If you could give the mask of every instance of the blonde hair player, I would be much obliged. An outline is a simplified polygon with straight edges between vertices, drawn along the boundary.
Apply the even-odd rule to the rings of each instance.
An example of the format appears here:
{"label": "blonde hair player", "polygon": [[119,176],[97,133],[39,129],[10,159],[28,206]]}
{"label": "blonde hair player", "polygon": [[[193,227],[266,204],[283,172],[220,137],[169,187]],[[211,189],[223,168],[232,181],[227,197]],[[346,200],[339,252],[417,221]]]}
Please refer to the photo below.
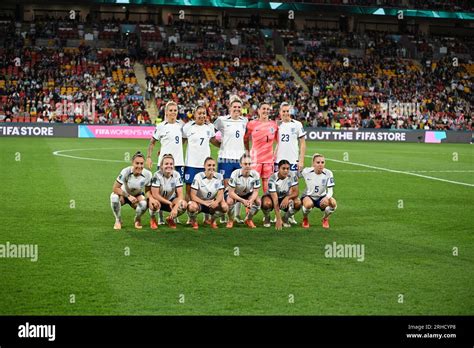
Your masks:
{"label": "blonde hair player", "polygon": [[174,157],[170,154],[164,154],[160,164],[160,170],[153,175],[151,193],[154,198],[159,201],[160,205],[159,209],[150,209],[150,214],[152,217],[150,224],[152,229],[157,229],[158,227],[156,219],[156,214],[160,211],[165,211],[170,213],[166,220],[169,227],[176,229],[175,219],[186,211],[187,204],[184,198],[183,189],[183,182],[179,173],[175,170],[174,163]]}
{"label": "blonde hair player", "polygon": [[[224,195],[229,206],[229,215],[233,214],[233,209],[236,203],[239,202],[245,206],[247,213],[244,222],[249,228],[256,228],[252,217],[257,213],[260,208],[261,204],[260,198],[258,196],[261,185],[260,181],[260,177],[257,171],[252,168],[252,160],[250,155],[244,154],[240,159],[240,164],[242,168],[234,170],[231,176]],[[232,228],[234,224],[233,216],[229,216],[229,220],[226,226],[228,228]]]}
{"label": "blonde hair player", "polygon": [[[157,170],[159,170],[159,165],[164,154],[169,153],[173,154],[175,162],[175,170],[184,178],[184,168],[183,145],[182,129],[184,125],[183,121],[177,120],[178,111],[178,107],[177,103],[173,101],[168,101],[165,106],[165,120],[157,125],[149,144],[146,157],[146,167],[151,170],[153,162],[152,159],[153,152],[156,141],[159,141],[161,145],[158,155],[158,166]],[[161,212],[160,214],[160,224],[164,223]]]}
{"label": "blonde hair player", "polygon": [[191,186],[191,200],[188,204],[188,211],[193,229],[198,229],[199,227],[195,216],[200,212],[211,215],[210,227],[214,229],[218,228],[215,218],[224,215],[228,212],[228,206],[224,199],[224,188],[223,177],[220,173],[216,173],[216,162],[213,158],[209,157],[205,160],[204,165],[205,171],[197,174]]}
{"label": "blonde hair player", "polygon": [[111,207],[116,220],[113,229],[120,230],[122,226],[121,213],[121,205],[128,204],[136,211],[134,223],[136,229],[142,229],[141,221],[141,217],[147,208],[147,203],[146,198],[156,207],[156,202],[151,195],[151,181],[152,175],[150,171],[144,168],[144,157],[142,153],[137,151],[132,158],[132,165],[125,168],[121,171],[113,186],[113,191],[110,196]]}
{"label": "blonde hair player", "polygon": [[305,179],[306,188],[302,197],[303,209],[303,219],[302,228],[310,228],[308,219],[308,215],[313,208],[316,207],[323,211],[324,215],[322,219],[322,227],[328,229],[329,227],[329,216],[337,209],[337,203],[333,196],[333,188],[335,185],[334,177],[332,171],[325,168],[325,157],[321,154],[317,153],[313,155],[312,162],[313,167],[304,168],[300,175]]}
{"label": "blonde hair player", "polygon": [[[245,152],[244,138],[248,121],[246,117],[242,116],[242,100],[237,96],[231,96],[229,103],[229,115],[218,117],[214,124],[215,129],[220,132],[222,138],[219,151],[218,160],[218,167],[219,173],[223,175],[225,188],[226,187],[233,171],[240,168],[239,159]],[[240,210],[240,203],[237,203],[235,212],[236,211]],[[244,223],[241,219],[237,218],[238,223]],[[222,222],[227,222],[226,216],[225,218]]]}

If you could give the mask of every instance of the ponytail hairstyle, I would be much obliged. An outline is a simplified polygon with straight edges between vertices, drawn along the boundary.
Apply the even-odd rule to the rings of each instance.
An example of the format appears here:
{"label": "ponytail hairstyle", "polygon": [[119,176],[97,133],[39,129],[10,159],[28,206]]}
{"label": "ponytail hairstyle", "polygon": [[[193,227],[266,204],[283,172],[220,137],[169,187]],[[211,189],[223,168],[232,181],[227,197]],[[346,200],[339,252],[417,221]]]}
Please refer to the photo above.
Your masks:
{"label": "ponytail hairstyle", "polygon": [[143,160],[144,158],[144,156],[141,151],[137,151],[132,157],[132,163],[136,158],[141,157]]}
{"label": "ponytail hairstyle", "polygon": [[173,168],[174,166],[174,158],[172,154],[164,154],[161,160],[160,165],[160,170],[163,166],[165,158],[166,159],[172,159],[173,161]]}

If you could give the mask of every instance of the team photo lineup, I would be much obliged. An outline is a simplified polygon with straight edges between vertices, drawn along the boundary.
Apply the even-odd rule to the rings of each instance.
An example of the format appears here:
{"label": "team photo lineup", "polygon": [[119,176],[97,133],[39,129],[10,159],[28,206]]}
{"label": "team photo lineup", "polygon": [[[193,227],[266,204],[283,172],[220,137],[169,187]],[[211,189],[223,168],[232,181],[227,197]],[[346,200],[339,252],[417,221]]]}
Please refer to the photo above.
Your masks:
{"label": "team photo lineup", "polygon": [[[318,153],[312,155],[312,167],[303,167],[306,146],[305,139],[306,134],[301,123],[290,118],[290,104],[283,102],[278,109],[279,123],[269,119],[271,108],[269,103],[263,102],[258,106],[258,118],[250,121],[241,114],[242,101],[236,95],[229,100],[229,115],[218,117],[213,124],[209,122],[204,105],[194,109],[194,120],[184,123],[177,119],[178,105],[173,101],[167,102],[164,108],[165,120],[158,124],[149,145],[146,156],[138,151],[132,156],[132,165],[123,169],[114,184],[110,200],[115,219],[114,230],[122,229],[121,207],[128,203],[136,212],[134,223],[135,229],[143,229],[141,219],[148,209],[150,217],[150,228],[156,230],[164,221],[164,212],[169,213],[165,220],[169,227],[175,229],[179,216],[187,211],[188,219],[186,223],[196,230],[200,227],[196,218],[199,213],[205,214],[203,222],[214,229],[218,228],[217,217],[228,228],[234,228],[234,222],[243,223],[250,228],[257,228],[252,218],[261,209],[264,215],[263,226],[269,228],[273,221],[277,231],[296,223],[295,214],[302,209],[302,228],[310,228],[308,215],[314,207],[323,211],[322,228],[329,229],[329,216],[336,210],[337,204],[332,192],[335,185],[333,173],[325,167],[325,156]],[[153,169],[154,146],[157,141],[161,144],[156,172],[152,173]],[[219,148],[218,160],[211,157],[210,144]],[[306,189],[300,194],[298,185],[301,177]],[[245,219],[240,218],[241,206],[245,207]],[[187,142],[186,155],[183,155],[183,147]],[[272,222],[270,214],[271,210],[276,216]],[[258,192],[263,188],[263,196]]]}
{"label": "team photo lineup", "polygon": [[0,212],[0,348],[25,344],[134,343],[144,337],[154,343],[216,341],[219,333],[230,340],[293,344],[306,335],[312,343],[326,340],[331,344],[426,343],[471,344],[474,309],[474,132],[474,1],[464,0],[213,0],[2,0],[0,4],[0,166],[2,170]]}

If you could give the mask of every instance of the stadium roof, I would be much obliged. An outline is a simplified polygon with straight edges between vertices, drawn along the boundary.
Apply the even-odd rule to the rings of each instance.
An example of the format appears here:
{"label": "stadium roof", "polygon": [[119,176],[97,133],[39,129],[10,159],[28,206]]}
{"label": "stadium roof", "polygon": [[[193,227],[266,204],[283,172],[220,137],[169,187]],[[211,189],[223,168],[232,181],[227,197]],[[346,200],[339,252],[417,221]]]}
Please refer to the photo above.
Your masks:
{"label": "stadium roof", "polygon": [[399,11],[402,11],[405,17],[420,17],[438,19],[474,20],[474,13],[464,12],[433,11],[429,10],[400,9],[394,8],[335,5],[309,4],[252,0],[95,0],[96,3],[113,4],[148,5],[177,6],[214,7],[221,8],[241,8],[256,9],[279,10],[291,10],[305,12],[317,12],[321,11],[328,12],[338,12],[350,14],[370,15],[391,16],[397,16]]}

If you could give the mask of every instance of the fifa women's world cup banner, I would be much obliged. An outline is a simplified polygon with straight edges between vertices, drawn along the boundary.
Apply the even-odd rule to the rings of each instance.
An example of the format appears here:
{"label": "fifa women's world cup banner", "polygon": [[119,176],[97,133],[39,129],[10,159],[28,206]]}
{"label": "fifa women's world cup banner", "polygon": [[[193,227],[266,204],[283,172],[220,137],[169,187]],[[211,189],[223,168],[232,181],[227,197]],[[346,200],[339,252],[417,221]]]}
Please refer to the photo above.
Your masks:
{"label": "fifa women's world cup banner", "polygon": [[79,125],[78,132],[78,137],[81,138],[144,138],[149,139],[152,137],[155,127],[153,126],[119,126],[85,125]]}
{"label": "fifa women's world cup banner", "polygon": [[[378,142],[403,142],[436,143],[472,143],[473,132],[467,131],[441,131],[407,130],[370,129],[354,130],[336,130],[324,128],[306,128],[307,135],[306,138],[309,141],[355,141]],[[90,125],[56,124],[47,123],[43,124],[33,123],[4,123],[0,125],[0,137],[7,136],[54,137],[105,138],[126,138],[149,139],[152,137],[155,127],[151,126],[105,125]]]}

